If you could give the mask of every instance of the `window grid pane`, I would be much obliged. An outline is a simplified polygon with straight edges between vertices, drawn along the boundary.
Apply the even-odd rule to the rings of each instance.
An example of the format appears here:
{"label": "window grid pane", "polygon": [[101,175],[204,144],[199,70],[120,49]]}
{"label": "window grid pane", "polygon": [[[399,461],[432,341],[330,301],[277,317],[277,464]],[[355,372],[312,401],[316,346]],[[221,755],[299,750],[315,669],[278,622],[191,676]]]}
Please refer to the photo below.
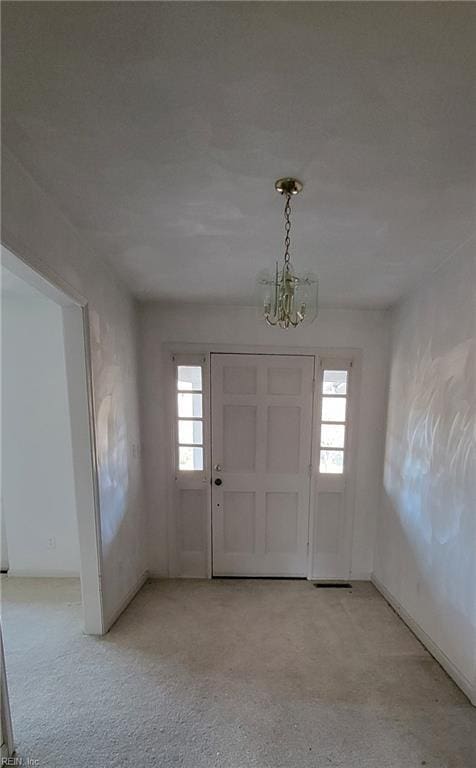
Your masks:
{"label": "window grid pane", "polygon": [[323,394],[339,394],[343,395],[347,394],[347,384],[348,374],[347,370],[337,370],[325,369],[323,376],[323,389],[322,387]]}
{"label": "window grid pane", "polygon": [[199,446],[179,446],[179,470],[186,471],[199,471],[203,470],[203,447]]}
{"label": "window grid pane", "polygon": [[319,470],[321,473],[332,474],[343,474],[344,464],[344,452],[341,450],[333,450],[321,449],[320,454],[320,465]]}
{"label": "window grid pane", "polygon": [[177,389],[180,391],[202,391],[202,371],[201,366],[181,366],[180,364],[177,368]]}
{"label": "window grid pane", "polygon": [[322,401],[322,421],[339,422],[345,422],[346,418],[346,397],[335,398],[323,396]]}
{"label": "window grid pane", "polygon": [[326,448],[339,448],[344,449],[345,443],[345,425],[337,424],[323,424],[321,427],[321,447]]}
{"label": "window grid pane", "polygon": [[203,425],[201,420],[193,420],[178,420],[178,429],[179,445],[203,445]]}
{"label": "window grid pane", "polygon": [[178,411],[178,415],[181,419],[183,417],[192,418],[202,418],[202,394],[193,392],[187,393],[179,392],[177,395]]}

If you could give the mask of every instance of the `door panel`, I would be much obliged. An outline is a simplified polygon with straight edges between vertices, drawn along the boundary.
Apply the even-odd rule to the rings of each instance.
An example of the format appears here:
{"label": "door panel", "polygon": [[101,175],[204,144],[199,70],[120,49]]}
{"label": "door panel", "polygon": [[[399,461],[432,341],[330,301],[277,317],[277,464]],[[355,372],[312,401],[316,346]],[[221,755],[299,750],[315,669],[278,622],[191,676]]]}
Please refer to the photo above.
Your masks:
{"label": "door panel", "polygon": [[212,526],[214,575],[260,576],[305,576],[307,571],[312,409],[312,386],[314,371],[314,358],[310,356],[211,354],[212,467]]}
{"label": "door panel", "polygon": [[249,472],[255,470],[256,460],[256,434],[257,408],[253,405],[234,405],[228,404],[223,406],[223,463],[227,468],[227,472]]}
{"label": "door panel", "polygon": [[206,507],[207,495],[205,490],[189,489],[179,489],[178,494],[178,534],[180,551],[185,553],[190,552],[204,552],[206,545],[205,537],[206,523]]}
{"label": "door panel", "polygon": [[223,371],[223,394],[256,394],[257,380],[257,371],[255,366],[237,366],[231,365],[225,367]]}
{"label": "door panel", "polygon": [[255,526],[255,494],[251,492],[235,491],[224,491],[224,498],[223,512],[224,520],[224,551],[227,553],[244,553],[251,554],[254,552]]}
{"label": "door panel", "polygon": [[280,406],[275,405],[267,407],[267,472],[272,473],[299,473],[300,443],[301,411],[300,406]]}
{"label": "door panel", "polygon": [[285,395],[300,395],[302,387],[302,370],[295,368],[285,369],[287,368],[268,368],[268,394]]}
{"label": "door panel", "polygon": [[265,496],[265,552],[288,552],[293,553],[297,552],[298,544],[299,499],[297,493],[267,492]]}

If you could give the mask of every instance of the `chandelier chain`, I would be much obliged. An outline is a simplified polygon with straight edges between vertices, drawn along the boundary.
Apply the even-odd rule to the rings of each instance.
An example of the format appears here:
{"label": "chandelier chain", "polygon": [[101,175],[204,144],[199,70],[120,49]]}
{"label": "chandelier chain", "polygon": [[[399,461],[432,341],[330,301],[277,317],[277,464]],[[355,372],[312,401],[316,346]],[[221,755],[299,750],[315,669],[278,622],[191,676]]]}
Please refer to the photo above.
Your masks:
{"label": "chandelier chain", "polygon": [[291,214],[291,204],[290,206],[291,195],[289,192],[286,196],[286,201],[284,210],[285,224],[285,236],[284,245],[285,243],[284,260],[285,264],[288,264],[290,260],[290,252],[289,254],[290,246]]}

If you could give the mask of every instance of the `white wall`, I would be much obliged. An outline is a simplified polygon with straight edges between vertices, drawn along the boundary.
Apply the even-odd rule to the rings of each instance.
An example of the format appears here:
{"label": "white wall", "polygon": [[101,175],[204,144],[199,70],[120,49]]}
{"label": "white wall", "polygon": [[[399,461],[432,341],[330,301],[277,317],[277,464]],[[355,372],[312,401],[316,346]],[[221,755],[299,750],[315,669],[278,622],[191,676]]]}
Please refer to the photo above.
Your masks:
{"label": "white wall", "polygon": [[141,495],[140,451],[137,380],[137,315],[135,302],[111,269],[80,240],[76,231],[51,200],[18,162],[8,149],[3,149],[2,162],[2,243],[49,279],[59,282],[66,291],[70,287],[89,301],[91,354],[94,404],[94,417],[98,458],[101,534],[102,540],[102,579],[104,612],[107,626],[146,571],[145,537],[145,518]]}
{"label": "white wall", "polygon": [[170,450],[166,436],[164,417],[165,409],[163,358],[163,343],[194,343],[203,345],[203,352],[211,344],[291,346],[357,349],[362,351],[361,401],[357,404],[359,444],[357,457],[354,537],[352,549],[352,571],[354,578],[369,578],[372,571],[376,516],[380,497],[381,475],[385,428],[385,398],[388,355],[387,312],[377,311],[322,309],[315,324],[287,332],[267,327],[253,309],[242,307],[207,307],[196,305],[169,306],[151,302],[141,306],[142,350],[142,412],[146,487],[149,522],[149,565],[151,572],[166,575],[168,568],[167,543],[167,465],[164,459]]}
{"label": "white wall", "polygon": [[378,526],[374,574],[379,582],[447,658],[469,690],[471,684],[476,698],[476,476],[474,432],[476,386],[475,332],[476,328],[474,244],[466,247],[394,312],[392,327],[392,344],[383,500]]}
{"label": "white wall", "polygon": [[31,290],[31,296],[2,295],[2,512],[4,517],[10,575],[51,576],[79,576],[79,546],[76,511],[70,421],[66,377],[62,315],[62,308]]}

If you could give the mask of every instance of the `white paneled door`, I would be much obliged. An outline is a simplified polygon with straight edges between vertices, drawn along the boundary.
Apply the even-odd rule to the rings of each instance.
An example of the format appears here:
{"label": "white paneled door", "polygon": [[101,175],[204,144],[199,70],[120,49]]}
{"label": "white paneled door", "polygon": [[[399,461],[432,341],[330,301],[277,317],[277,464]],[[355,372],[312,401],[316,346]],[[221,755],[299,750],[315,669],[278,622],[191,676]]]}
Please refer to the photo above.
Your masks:
{"label": "white paneled door", "polygon": [[211,354],[212,493],[213,576],[266,576],[303,577],[307,576],[314,360],[313,356],[224,354]]}

